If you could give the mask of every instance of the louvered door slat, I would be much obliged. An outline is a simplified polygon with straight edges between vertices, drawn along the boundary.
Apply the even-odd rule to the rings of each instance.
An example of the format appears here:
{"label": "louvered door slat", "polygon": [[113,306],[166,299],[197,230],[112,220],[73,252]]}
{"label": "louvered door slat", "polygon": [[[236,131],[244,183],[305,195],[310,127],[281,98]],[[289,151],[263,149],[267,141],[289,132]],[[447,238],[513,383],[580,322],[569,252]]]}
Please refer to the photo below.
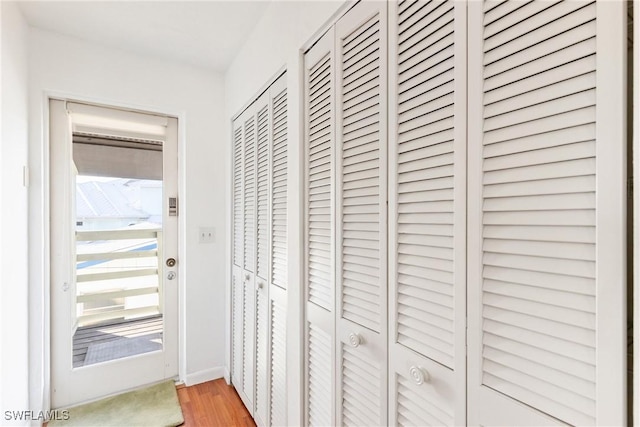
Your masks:
{"label": "louvered door slat", "polygon": [[[616,55],[604,47],[610,38],[612,22],[601,21],[620,6],[592,1],[550,2],[536,1],[509,1],[486,9],[471,6],[470,31],[482,33],[470,48],[475,65],[470,65],[470,123],[475,123],[469,141],[477,141],[469,157],[476,174],[469,180],[479,183],[468,190],[475,209],[470,209],[470,249],[477,269],[469,275],[481,277],[469,291],[482,304],[471,308],[470,324],[478,324],[471,332],[470,361],[472,382],[469,394],[472,424],[541,424],[562,422],[574,425],[601,424],[609,395],[602,392],[601,362],[611,347],[600,347],[603,330],[598,329],[615,315],[603,309],[603,293],[616,292],[611,280],[617,267],[604,259],[603,220],[609,205],[602,203],[602,197],[618,197],[623,184],[606,179],[608,153],[623,144],[607,134],[617,132],[606,111],[617,108],[615,92],[602,96],[613,81],[604,78]],[[602,268],[613,273],[605,279],[607,291],[602,288]],[[492,413],[500,406],[502,414]]]}
{"label": "louvered door slat", "polygon": [[274,125],[272,141],[272,202],[271,206],[272,212],[272,284],[287,289],[287,180],[288,154],[287,93],[285,88],[272,96],[272,118]]}
{"label": "louvered door slat", "polygon": [[269,160],[270,146],[269,129],[270,127],[268,106],[265,106],[257,112],[257,171],[256,175],[257,183],[257,227],[256,256],[256,273],[260,278],[267,279],[269,275],[269,235],[270,231],[269,222],[269,170],[270,164]]}
{"label": "louvered door slat", "polygon": [[[511,39],[522,35],[547,23],[562,16],[576,8],[569,2],[563,2],[556,1],[552,2],[531,2],[522,6],[518,13],[511,14],[496,22],[486,25],[484,36],[486,40],[485,45],[489,48],[493,47]],[[522,22],[522,17],[528,17],[523,25],[514,25]]]}
{"label": "louvered door slat", "polygon": [[595,380],[595,376],[592,368],[593,366],[589,362],[576,360],[565,356],[557,352],[549,351],[533,345],[513,340],[504,339],[501,337],[490,334],[485,334],[485,347],[498,350],[506,354],[516,356],[524,359],[543,364],[548,367],[557,371],[564,372],[578,378],[590,380]]}
{"label": "louvered door slat", "polygon": [[[307,210],[307,241],[314,242],[313,249],[307,251],[307,258],[309,265],[314,267],[308,270],[308,300],[328,310],[332,309],[332,279],[330,258],[331,246],[329,239],[331,227],[331,214],[332,186],[330,178],[333,166],[332,155],[332,139],[331,134],[333,115],[333,108],[331,92],[333,88],[331,71],[333,62],[331,56],[327,53],[314,64],[309,66],[308,73],[309,86],[307,95],[309,102],[309,126],[308,151],[309,155],[307,166],[308,173]],[[318,199],[327,201],[320,203],[314,203]],[[326,240],[321,236],[327,236]]]}
{"label": "louvered door slat", "polygon": [[[525,54],[529,56],[530,60],[544,56],[557,51],[566,46],[583,41],[593,36],[595,25],[595,2],[588,6],[580,8],[567,15],[552,21],[541,27],[517,37],[509,39],[509,41],[495,47],[485,44],[484,62],[487,69],[487,76],[509,69],[527,62],[524,58]],[[585,2],[575,2],[579,6],[583,6]],[[499,63],[509,58],[509,63]]]}
{"label": "louvered door slat", "polygon": [[[526,94],[532,97],[536,95],[528,93],[537,90],[547,90],[554,95],[559,90],[565,90],[570,94],[570,88],[579,84],[583,84],[584,77],[575,77],[584,74],[588,74],[595,70],[595,58],[592,56],[587,56],[555,67],[523,79],[516,85],[510,85],[497,87],[485,94],[484,101],[485,105],[490,105],[497,101],[502,100],[504,104],[509,105],[509,99],[518,95]],[[573,85],[558,84],[568,79],[572,78]],[[492,109],[489,109],[489,115]]]}
{"label": "louvered door slat", "polygon": [[[427,224],[439,222],[431,212],[442,214],[453,212],[454,190],[452,181],[449,187],[423,191],[416,191],[410,188],[396,194],[398,222],[410,224]],[[454,147],[451,134],[442,134],[443,139],[417,149],[403,152],[397,156],[397,180],[404,183],[421,181],[428,179],[428,175],[415,173],[454,164]],[[398,113],[399,134],[414,129],[423,134],[429,134],[428,126],[436,121],[443,130],[454,130],[454,86],[450,86],[450,92],[432,100],[427,93],[422,104],[411,110]],[[403,246],[399,246],[396,257],[399,269],[405,265],[453,272],[453,252],[440,252],[435,257],[429,241],[429,235],[422,235],[415,229],[410,235],[421,236],[421,243],[427,249],[423,251],[414,251],[415,255],[408,256]],[[433,328],[426,317],[422,321],[418,315],[415,326],[406,325],[398,330],[398,342],[426,344],[411,349],[424,351],[430,348],[424,332]],[[434,26],[434,21],[429,22],[429,16],[422,18],[427,25],[421,28],[422,33],[429,34],[437,28],[453,35],[453,3],[444,3],[439,6],[448,18],[444,27]],[[403,292],[414,294],[426,285],[413,279],[410,283],[398,282],[397,295],[399,300],[403,300]],[[451,344],[453,340],[453,323],[445,330],[440,329],[440,340],[444,339]],[[448,286],[447,295],[453,295],[453,276],[449,276],[442,284]],[[453,353],[437,360],[452,368]],[[403,317],[412,318],[404,312],[409,306],[399,305],[397,316]],[[453,299],[449,298],[440,302],[453,313]],[[453,62],[451,68],[444,71],[453,79],[454,73]],[[448,56],[453,56],[454,48],[451,42],[446,49],[451,52]],[[433,296],[427,294],[423,298],[427,301],[433,300]],[[434,102],[442,102],[439,108],[432,108]],[[399,139],[398,151],[402,150],[403,141]],[[422,276],[422,282],[426,282],[430,276]],[[412,172],[417,176],[410,182]],[[404,70],[400,61],[399,72]],[[444,348],[437,349],[439,356]],[[424,61],[429,64],[429,54]],[[428,50],[428,46],[423,46],[422,51]],[[398,234],[397,239],[401,238],[405,234]],[[399,281],[407,276],[398,276]],[[398,48],[402,51],[402,40]],[[447,349],[451,351],[453,348],[450,344]],[[442,204],[442,200],[450,202]],[[398,95],[402,94],[401,88]],[[424,354],[428,357],[433,355]]]}
{"label": "louvered door slat", "polygon": [[256,236],[255,232],[256,226],[256,136],[255,118],[253,115],[244,122],[244,204],[243,208],[244,216],[244,268],[251,272],[255,272],[255,250],[256,246],[255,242]]}
{"label": "louvered door slat", "polygon": [[336,351],[337,425],[379,425],[387,423],[386,388],[386,307],[387,303],[386,246],[386,118],[387,87],[386,75],[386,5],[374,2],[358,4],[336,24],[335,59],[337,71],[335,87],[336,99],[336,226],[337,298]]}
{"label": "louvered door slat", "polygon": [[[342,225],[353,224],[350,230],[365,231],[366,223],[378,225],[380,221],[380,181],[374,178],[358,178],[359,173],[369,170],[375,175],[379,175],[380,167],[380,105],[379,100],[380,26],[379,19],[375,17],[361,25],[358,29],[341,41],[340,52],[342,73],[346,74],[350,68],[361,68],[367,71],[353,83],[343,77],[342,82],[340,99],[347,101],[357,96],[365,97],[374,100],[358,113],[353,113],[354,106],[347,112],[341,104],[341,125],[340,130],[342,143],[347,144],[360,135],[372,135],[368,142],[359,144],[356,149],[341,147],[341,182],[349,182],[352,189],[341,191],[341,199]],[[380,331],[380,301],[361,300],[358,293],[349,292],[353,286],[357,289],[367,285],[370,294],[377,295],[381,294],[380,281],[380,273],[378,266],[381,262],[379,245],[373,246],[366,241],[362,242],[357,239],[342,240],[342,316],[375,331]],[[344,278],[344,272],[354,271],[368,275],[365,284]],[[376,231],[371,240],[377,240],[379,236]]]}
{"label": "louvered door slat", "polygon": [[237,387],[242,387],[244,379],[243,378],[243,325],[243,289],[242,276],[240,268],[234,266],[232,274],[232,341],[232,382]]}
{"label": "louvered door slat", "polygon": [[416,426],[427,425],[453,425],[453,414],[445,411],[446,405],[442,405],[439,401],[436,396],[428,396],[418,387],[406,377],[401,375],[397,375],[397,391],[398,395],[397,404],[398,425]]}
{"label": "louvered door slat", "polygon": [[[492,74],[487,76],[484,86],[486,90],[495,89],[510,83],[516,82],[522,79],[529,78],[543,72],[549,71],[573,61],[581,59],[594,53],[596,48],[596,42],[594,38],[589,38],[573,45],[549,54],[544,54],[547,52],[539,52],[540,57],[531,61],[531,56],[520,55],[512,60],[523,63],[521,65],[504,71],[505,65],[498,63],[491,69]],[[583,29],[579,29],[570,34],[576,36],[567,41],[570,43],[582,37],[584,33],[574,34]],[[554,40],[553,47],[559,40]],[[594,30],[593,25],[589,29]],[[508,62],[509,57],[504,60]]]}
{"label": "louvered door slat", "polygon": [[[390,350],[389,395],[390,423],[397,425],[442,425],[465,424],[465,399],[452,393],[463,384],[465,375],[463,312],[465,304],[465,267],[466,103],[466,4],[449,1],[407,1],[407,6],[391,7],[392,53],[390,59],[391,85],[390,126],[392,130],[389,165],[390,177],[390,286]],[[431,375],[431,385],[413,383],[423,370]]]}
{"label": "louvered door slat", "polygon": [[308,424],[311,426],[326,426],[332,424],[331,417],[331,400],[326,398],[331,395],[332,384],[331,377],[332,367],[331,337],[315,326],[311,323],[308,324],[309,347],[307,379],[308,383],[308,403],[309,407]]}
{"label": "louvered door slat", "polygon": [[352,349],[344,346],[342,354],[342,383],[343,401],[343,424],[356,426],[365,425],[377,425],[381,416],[380,397],[380,367],[375,361]]}
{"label": "louvered door slat", "polygon": [[[305,261],[305,346],[304,393],[305,405],[304,424],[311,426],[336,425],[334,398],[336,390],[334,376],[334,326],[335,321],[334,266],[334,205],[335,155],[334,151],[335,103],[335,83],[334,32],[331,28],[304,56],[305,147],[304,153],[305,175],[304,183],[305,231],[304,257]],[[362,76],[357,69],[353,69],[352,81]]]}
{"label": "louvered door slat", "polygon": [[254,363],[255,349],[255,318],[255,301],[253,295],[253,284],[251,279],[246,279],[243,287],[242,296],[242,322],[243,326],[242,333],[242,347],[243,353],[242,358],[243,368],[243,377],[242,389],[245,400],[245,404],[252,412],[254,403],[255,367]]}
{"label": "louvered door slat", "polygon": [[256,269],[257,280],[256,299],[256,347],[255,416],[259,423],[268,423],[270,411],[270,381],[269,376],[273,369],[273,362],[269,353],[270,343],[270,321],[268,288],[269,268],[269,260],[275,257],[270,244],[273,216],[269,212],[273,205],[273,199],[270,200],[270,189],[273,193],[274,189],[270,184],[270,170],[274,161],[273,144],[272,139],[281,127],[281,123],[277,122],[275,117],[270,116],[269,108],[270,102],[264,96],[258,99],[257,126],[257,142],[258,146],[257,161],[257,239],[256,256],[257,260]]}
{"label": "louvered door slat", "polygon": [[243,130],[241,122],[238,124],[234,123],[234,143],[233,172],[233,264],[237,266],[241,267],[243,262],[243,255],[244,237],[243,230],[244,226],[243,207],[243,177],[244,173],[243,158]]}
{"label": "louvered door slat", "polygon": [[286,309],[280,301],[272,299],[271,304],[271,335],[270,340],[271,344],[270,351],[271,365],[270,376],[271,374],[270,382],[271,386],[270,393],[270,413],[271,415],[270,424],[274,426],[287,426],[287,382],[286,335]]}
{"label": "louvered door slat", "polygon": [[[255,359],[256,363],[255,390],[255,416],[263,423],[268,420],[269,408],[269,375],[273,370],[273,362],[269,363],[271,355],[268,354],[269,350],[270,337],[269,298],[263,290],[265,288],[258,288],[256,292],[256,355]],[[272,324],[271,329],[274,329]]]}

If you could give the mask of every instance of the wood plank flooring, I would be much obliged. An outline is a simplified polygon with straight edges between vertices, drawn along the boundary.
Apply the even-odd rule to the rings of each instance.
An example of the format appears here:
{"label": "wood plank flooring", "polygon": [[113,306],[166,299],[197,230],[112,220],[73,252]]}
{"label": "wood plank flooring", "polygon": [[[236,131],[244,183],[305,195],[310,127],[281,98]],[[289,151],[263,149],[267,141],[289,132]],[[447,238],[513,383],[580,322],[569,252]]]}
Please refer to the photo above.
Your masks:
{"label": "wood plank flooring", "polygon": [[240,426],[255,427],[255,423],[233,387],[227,384],[223,378],[188,387],[183,385],[176,387],[185,422],[182,426],[187,427],[204,426],[208,427],[223,426]]}
{"label": "wood plank flooring", "polygon": [[115,320],[91,326],[79,327],[73,337],[73,368],[83,366],[88,347],[93,344],[117,340],[124,338],[130,338],[162,333],[163,328],[162,315],[154,315],[131,320]]}

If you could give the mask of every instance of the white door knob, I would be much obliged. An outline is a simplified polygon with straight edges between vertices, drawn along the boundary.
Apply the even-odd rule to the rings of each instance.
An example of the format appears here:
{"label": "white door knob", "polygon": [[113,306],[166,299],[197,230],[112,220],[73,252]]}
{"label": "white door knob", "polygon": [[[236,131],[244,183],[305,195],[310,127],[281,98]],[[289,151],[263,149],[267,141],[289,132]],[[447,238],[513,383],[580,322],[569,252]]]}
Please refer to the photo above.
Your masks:
{"label": "white door knob", "polygon": [[261,280],[257,282],[257,286],[260,290],[261,289],[264,287],[264,281]]}
{"label": "white door knob", "polygon": [[428,372],[422,368],[415,365],[410,367],[409,372],[410,376],[417,385],[421,385],[430,380],[430,376]]}
{"label": "white door knob", "polygon": [[250,279],[250,275],[249,273],[245,273],[244,277],[246,282],[247,281]]}
{"label": "white door knob", "polygon": [[362,339],[361,336],[356,333],[353,332],[349,334],[349,343],[352,347],[356,348],[357,347],[362,343]]}

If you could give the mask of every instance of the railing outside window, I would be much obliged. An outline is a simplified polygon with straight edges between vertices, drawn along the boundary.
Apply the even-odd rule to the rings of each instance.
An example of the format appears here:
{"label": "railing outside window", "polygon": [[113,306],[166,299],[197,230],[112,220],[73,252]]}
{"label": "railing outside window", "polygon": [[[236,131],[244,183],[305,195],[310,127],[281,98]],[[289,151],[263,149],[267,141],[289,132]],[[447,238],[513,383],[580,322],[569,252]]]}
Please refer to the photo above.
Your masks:
{"label": "railing outside window", "polygon": [[131,318],[162,313],[162,231],[157,229],[133,229],[127,230],[81,231],[76,232],[77,251],[76,260],[76,297],[78,326],[82,326],[110,320]]}

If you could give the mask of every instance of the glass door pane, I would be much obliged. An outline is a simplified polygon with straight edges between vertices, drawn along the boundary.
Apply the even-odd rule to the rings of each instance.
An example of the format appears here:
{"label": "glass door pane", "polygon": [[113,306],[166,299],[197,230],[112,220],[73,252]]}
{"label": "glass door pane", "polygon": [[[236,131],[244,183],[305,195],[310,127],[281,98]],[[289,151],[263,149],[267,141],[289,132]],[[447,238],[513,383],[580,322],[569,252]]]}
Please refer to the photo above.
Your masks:
{"label": "glass door pane", "polygon": [[[74,162],[77,170],[75,192],[76,281],[75,328],[73,336],[73,367],[76,368],[159,350],[163,346],[162,286],[162,223],[163,213],[162,144],[138,147],[135,143],[127,142],[128,147],[118,146],[113,141],[108,145],[84,143],[85,139],[74,135]],[[93,169],[90,159],[100,156],[104,161]]]}

